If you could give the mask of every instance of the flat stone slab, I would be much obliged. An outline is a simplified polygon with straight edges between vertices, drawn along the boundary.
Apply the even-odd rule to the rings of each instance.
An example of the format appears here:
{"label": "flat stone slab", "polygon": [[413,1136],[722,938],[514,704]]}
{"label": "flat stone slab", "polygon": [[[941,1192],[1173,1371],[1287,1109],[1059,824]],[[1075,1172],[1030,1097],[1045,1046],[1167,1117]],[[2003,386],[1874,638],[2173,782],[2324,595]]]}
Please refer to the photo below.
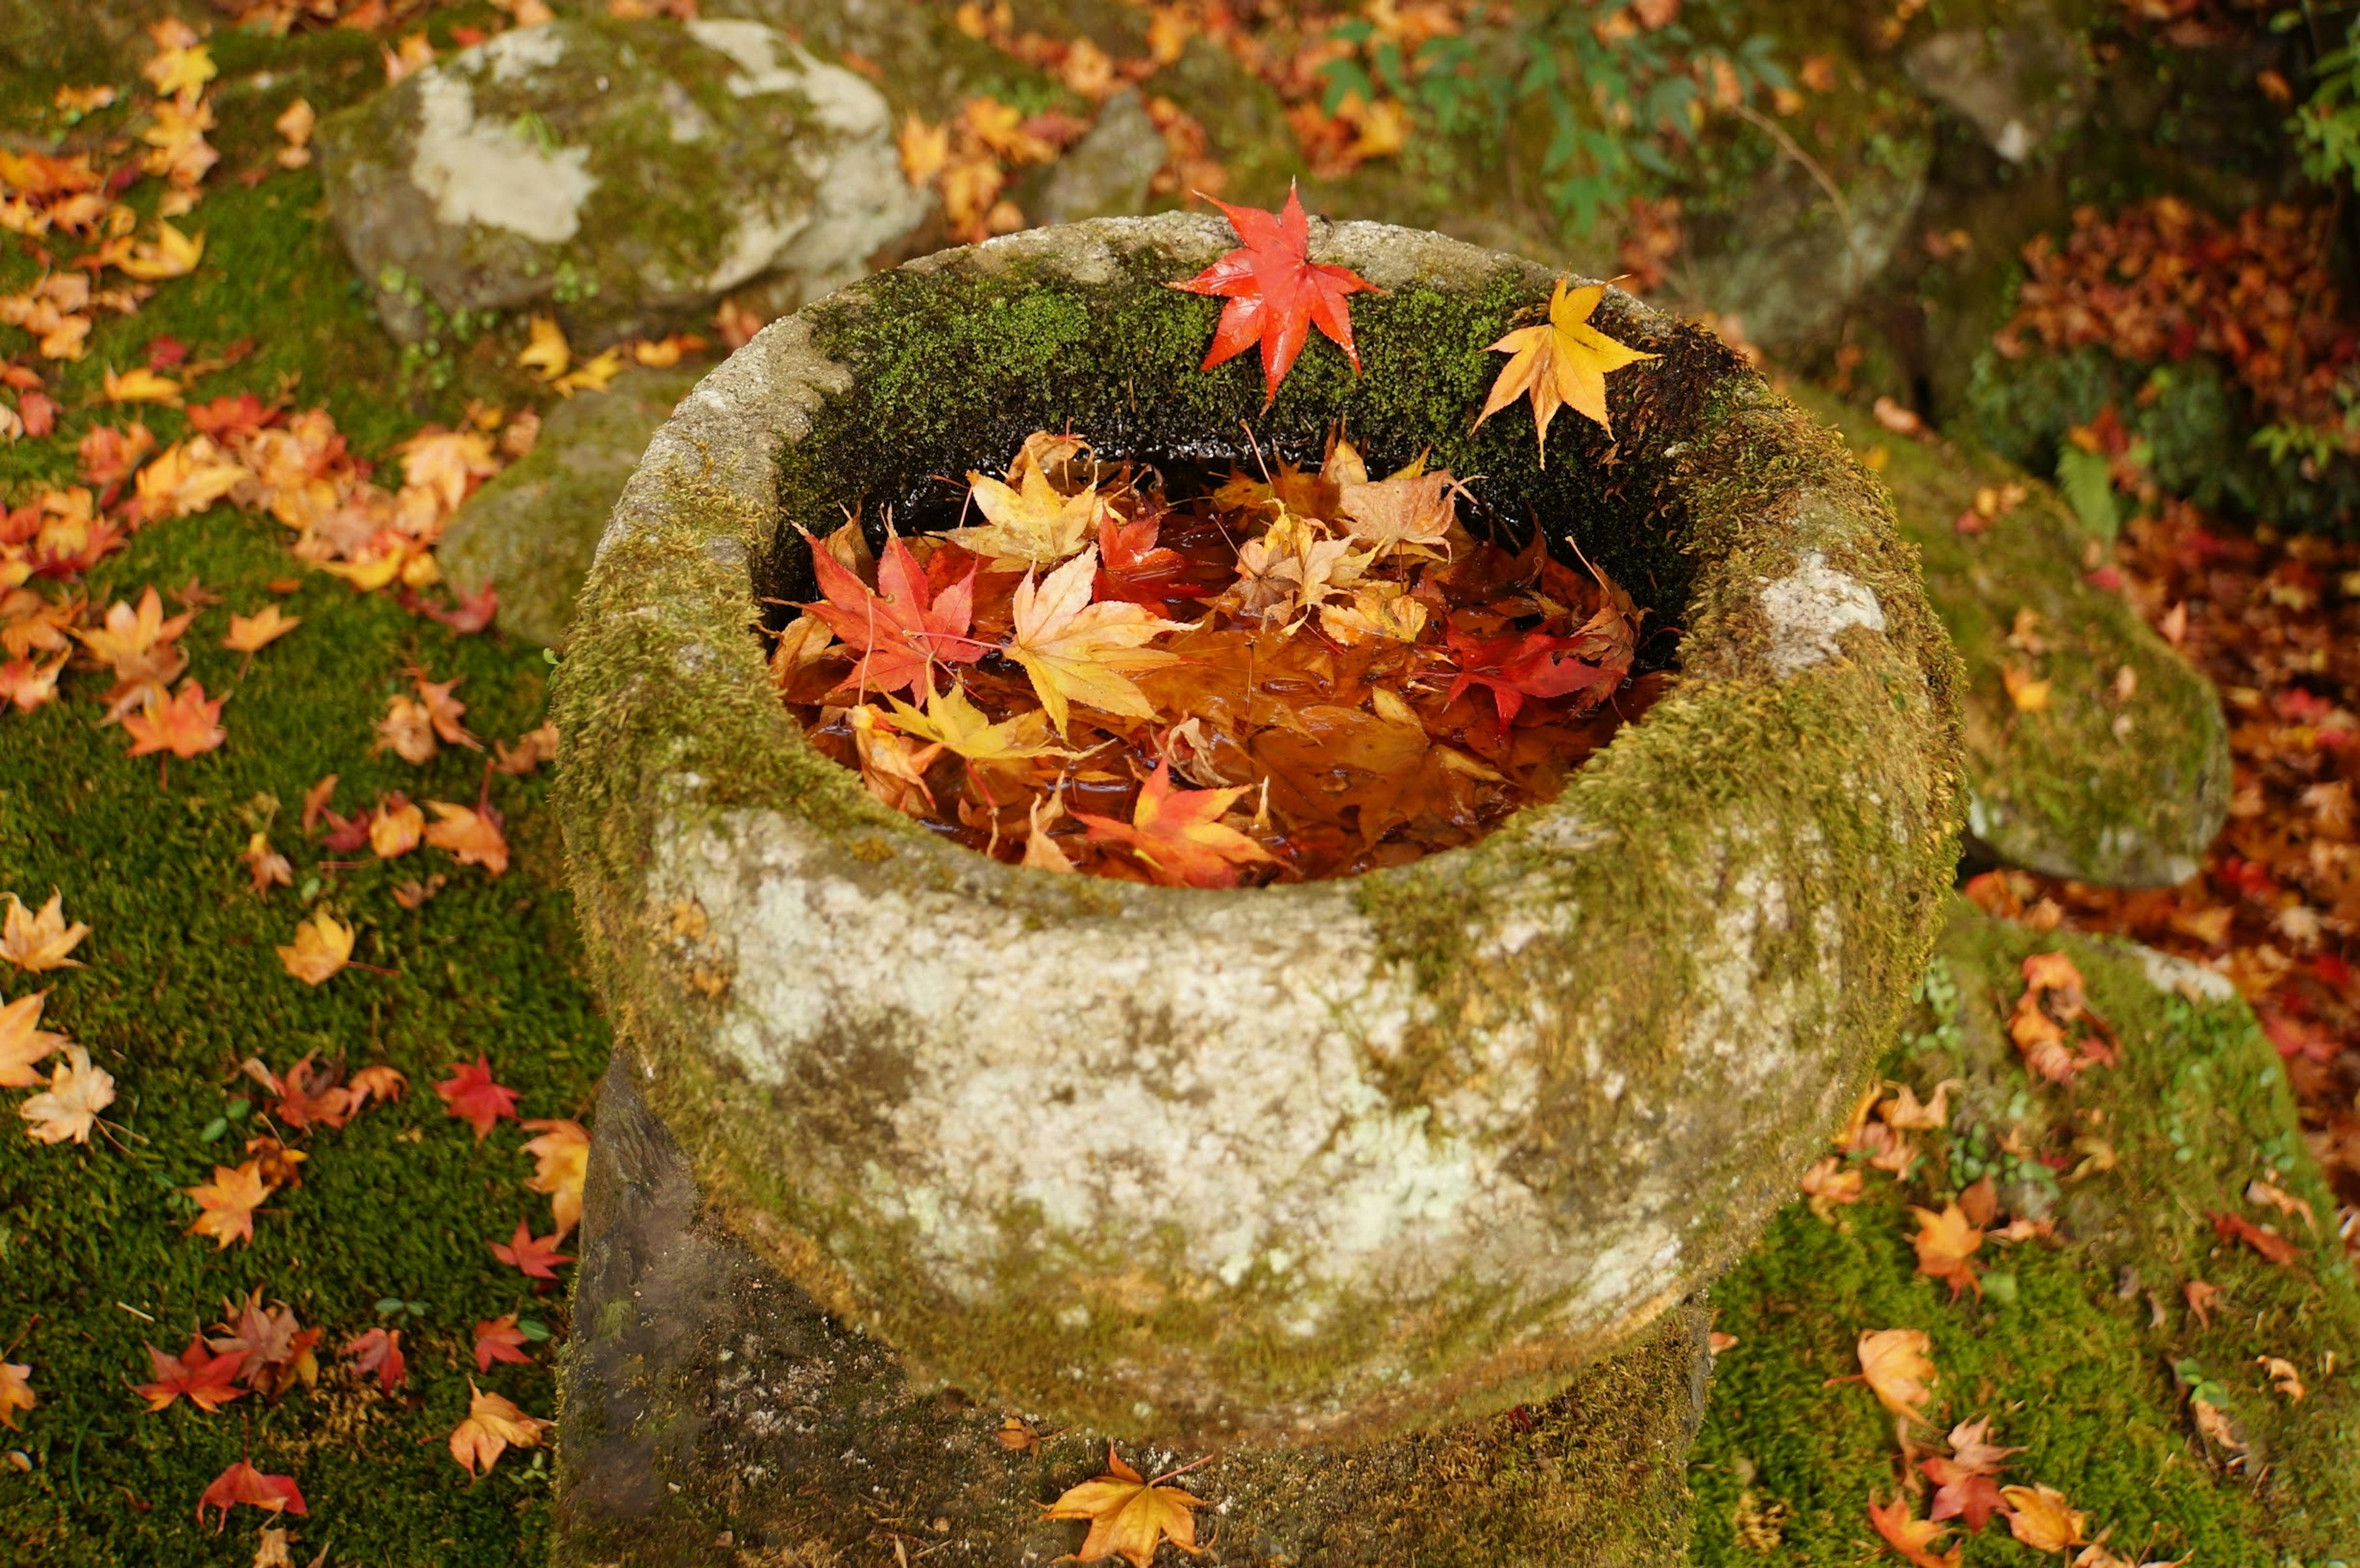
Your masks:
{"label": "flat stone slab", "polygon": [[[1884,472],[1904,533],[1920,550],[1928,592],[1968,668],[1965,733],[1970,785],[1968,832],[1998,861],[2038,873],[2115,887],[2169,886],[2196,874],[2202,854],[2224,822],[2232,783],[2226,729],[2212,684],[2155,633],[2122,596],[2089,583],[2085,562],[2092,536],[2053,488],[1971,443],[1922,442],[1885,431],[1865,413],[1823,392],[1797,387],[1789,392],[1804,408],[1839,428],[1856,451],[1885,450]],[[1973,535],[1956,528],[1981,489],[2022,486],[2023,499]],[[2006,670],[2048,684],[2045,708],[2021,712],[2006,688]]]}
{"label": "flat stone slab", "polygon": [[[734,1236],[708,1208],[682,1150],[634,1090],[629,1060],[619,1057],[600,1094],[567,1359],[554,1568],[673,1568],[685,1564],[836,1563],[1045,1564],[1079,1548],[1084,1524],[1043,1519],[1044,1506],[1067,1487],[1104,1472],[1107,1438],[1034,1421],[1037,1446],[1011,1447],[999,1433],[1027,1413],[980,1405],[959,1388],[914,1379],[888,1346],[834,1318]],[[1686,1454],[1705,1410],[1707,1312],[1693,1303],[1668,1312],[1636,1345],[1588,1369],[1557,1399],[1457,1427],[1340,1450],[1228,1449],[1175,1482],[1208,1502],[1198,1520],[1207,1564],[1348,1568],[1551,1564],[1563,1568],[1672,1568],[1687,1560]],[[1150,1476],[1205,1455],[1122,1443],[1123,1456]]]}

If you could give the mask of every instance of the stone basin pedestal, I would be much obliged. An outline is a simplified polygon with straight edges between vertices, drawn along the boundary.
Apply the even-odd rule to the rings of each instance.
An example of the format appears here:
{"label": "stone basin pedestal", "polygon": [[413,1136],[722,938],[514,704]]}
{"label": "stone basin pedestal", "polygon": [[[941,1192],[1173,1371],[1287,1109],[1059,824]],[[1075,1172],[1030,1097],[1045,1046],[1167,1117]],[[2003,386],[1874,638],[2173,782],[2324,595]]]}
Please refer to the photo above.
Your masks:
{"label": "stone basin pedestal", "polygon": [[[1610,294],[1597,324],[1660,359],[1613,382],[1614,434],[1561,417],[1541,466],[1528,421],[1471,422],[1501,360],[1484,348],[1546,304],[1550,275],[1518,259],[1380,224],[1319,226],[1312,249],[1382,286],[1353,302],[1364,372],[1315,343],[1269,409],[1251,360],[1199,373],[1215,306],[1170,289],[1233,243],[1218,221],[1180,215],[1042,229],[885,272],[779,321],[706,379],[652,442],[603,540],[560,670],[561,804],[577,904],[618,1045],[598,1116],[561,1432],[560,1563],[1045,1563],[1082,1542],[1040,1506],[1101,1470],[1109,1439],[1146,1474],[1192,1461],[1202,1541],[1222,1563],[1655,1565],[1685,1554],[1683,1456],[1704,1398],[1702,1290],[1755,1234],[1863,1085],[1939,924],[1960,816],[1956,665],[1874,481],[1710,336]],[[1424,452],[1468,480],[1471,527],[1530,528],[1601,566],[1679,637],[1671,691],[1544,804],[1473,846],[1355,879],[1218,893],[1156,888],[1008,867],[931,838],[808,746],[772,694],[754,626],[770,603],[811,596],[796,526],[830,527],[845,507],[942,527],[939,475],[1000,466],[1030,430],[1071,428],[1115,454],[1314,457],[1338,419],[1379,470]]]}

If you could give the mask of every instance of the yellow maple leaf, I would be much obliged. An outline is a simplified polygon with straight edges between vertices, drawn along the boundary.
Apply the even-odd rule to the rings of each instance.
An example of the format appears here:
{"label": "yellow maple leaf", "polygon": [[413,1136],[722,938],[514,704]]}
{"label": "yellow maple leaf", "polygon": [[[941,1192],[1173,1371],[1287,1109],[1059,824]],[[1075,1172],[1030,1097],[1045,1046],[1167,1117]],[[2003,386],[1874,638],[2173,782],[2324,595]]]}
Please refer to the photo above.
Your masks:
{"label": "yellow maple leaf", "polygon": [[0,894],[9,908],[0,920],[0,959],[28,972],[38,973],[63,967],[82,967],[82,963],[66,956],[90,933],[90,926],[78,921],[69,925],[62,915],[60,893],[53,887],[52,895],[37,914],[27,909],[13,891]]}
{"label": "yellow maple leaf", "polygon": [[300,625],[302,618],[285,615],[278,604],[271,603],[251,616],[231,613],[228,632],[221,644],[225,648],[248,654],[257,651]]}
{"label": "yellow maple leaf", "polygon": [[374,855],[380,860],[395,858],[419,847],[424,830],[423,811],[414,802],[400,800],[378,809],[369,826],[368,839]]}
{"label": "yellow maple leaf", "polygon": [[453,855],[461,865],[481,865],[495,877],[504,873],[509,862],[509,849],[499,824],[489,812],[450,802],[428,801],[438,820],[425,830],[425,843]]}
{"label": "yellow maple leaf", "polygon": [[2037,713],[2049,711],[2053,686],[2053,681],[2035,677],[2028,671],[2009,664],[2002,669],[2003,681],[2013,708],[2021,713]]}
{"label": "yellow maple leaf", "polygon": [[27,1135],[39,1141],[87,1143],[99,1114],[115,1098],[113,1075],[93,1064],[84,1047],[70,1042],[63,1047],[65,1060],[54,1065],[48,1090],[29,1097],[19,1105],[19,1115],[29,1124]]}
{"label": "yellow maple leaf", "polygon": [[2000,1489],[2005,1504],[2011,1531],[2017,1541],[2040,1552],[2057,1552],[2085,1543],[2086,1514],[2071,1508],[2062,1493],[2044,1484],[2032,1486],[2010,1486]]}
{"label": "yellow maple leaf", "polygon": [[142,281],[159,281],[184,276],[193,271],[202,258],[204,248],[203,236],[190,237],[169,222],[158,219],[157,242],[133,247],[128,253],[115,259],[114,265],[126,275]]}
{"label": "yellow maple leaf", "polygon": [[179,407],[181,388],[179,384],[145,366],[138,366],[119,375],[111,369],[104,372],[104,397],[111,403],[154,402]]}
{"label": "yellow maple leaf", "polygon": [[1037,464],[1025,464],[1018,488],[977,472],[968,474],[973,501],[987,520],[986,526],[952,529],[944,537],[988,559],[993,565],[1047,567],[1070,557],[1092,537],[1107,506],[1093,484],[1070,497],[1056,490]]}
{"label": "yellow maple leaf", "polygon": [[1191,1555],[1199,1555],[1192,1510],[1206,1506],[1204,1500],[1180,1489],[1161,1485],[1170,1475],[1149,1481],[1120,1459],[1109,1444],[1107,1473],[1065,1490],[1054,1503],[1045,1506],[1044,1519],[1087,1520],[1090,1530],[1074,1558],[1084,1563],[1118,1555],[1135,1568],[1150,1568],[1160,1543],[1166,1540]]}
{"label": "yellow maple leaf", "polygon": [[922,741],[932,742],[972,763],[1008,761],[1065,754],[1046,738],[1046,715],[1037,709],[995,724],[970,700],[956,681],[945,691],[929,691],[923,712],[898,698],[890,698],[893,727]]}
{"label": "yellow maple leaf", "polygon": [[33,1070],[36,1065],[70,1040],[62,1034],[38,1029],[47,993],[36,991],[0,1007],[0,1087],[30,1087],[45,1083],[43,1076]]}
{"label": "yellow maple leaf", "polygon": [[210,440],[200,438],[172,444],[139,471],[134,483],[142,513],[150,517],[168,516],[184,517],[203,512],[252,474],[244,465],[224,458]]}
{"label": "yellow maple leaf", "polygon": [[1569,290],[1562,278],[1554,286],[1547,322],[1509,332],[1490,348],[1513,356],[1498,376],[1476,426],[1520,397],[1529,395],[1544,465],[1546,434],[1559,407],[1568,407],[1612,433],[1605,399],[1605,376],[1615,369],[1659,357],[1612,340],[1587,323],[1605,292],[1603,284]]}
{"label": "yellow maple leaf", "polygon": [[452,1432],[448,1443],[453,1457],[471,1474],[486,1474],[508,1447],[530,1448],[538,1446],[541,1432],[550,1423],[526,1415],[518,1406],[500,1395],[480,1391],[470,1378],[471,1405],[469,1414]]}
{"label": "yellow maple leaf", "polygon": [[530,340],[526,348],[519,353],[515,363],[519,366],[535,371],[543,381],[552,381],[564,374],[571,363],[571,350],[564,332],[552,316],[535,316],[529,324]]}
{"label": "yellow maple leaf", "polygon": [[273,1189],[259,1174],[259,1162],[249,1159],[234,1168],[216,1166],[211,1181],[182,1190],[199,1204],[200,1213],[185,1234],[205,1236],[216,1241],[217,1251],[227,1247],[234,1241],[253,1242],[253,1211],[267,1200]]}
{"label": "yellow maple leaf", "polygon": [[320,985],[349,964],[355,932],[324,909],[316,911],[311,920],[298,924],[292,945],[277,947],[277,953],[288,973],[310,985]]}
{"label": "yellow maple leaf", "polygon": [[950,149],[949,126],[931,125],[913,111],[906,115],[897,135],[899,157],[905,177],[912,187],[923,189],[948,161]]}
{"label": "yellow maple leaf", "polygon": [[624,367],[621,349],[609,347],[551,382],[552,387],[562,395],[569,397],[579,391],[603,392]]}
{"label": "yellow maple leaf", "polygon": [[1863,1378],[1879,1401],[1905,1421],[1924,1421],[1923,1408],[1931,1397],[1931,1386],[1939,1377],[1929,1356],[1930,1341],[1927,1333],[1910,1328],[1863,1332],[1856,1347]]}
{"label": "yellow maple leaf", "polygon": [[1163,667],[1179,661],[1176,655],[1139,646],[1163,632],[1184,629],[1181,624],[1154,616],[1141,605],[1123,602],[1090,603],[1098,554],[1094,545],[1037,583],[1030,572],[1012,595],[1012,637],[1003,651],[1025,669],[1036,693],[1061,737],[1065,735],[1071,703],[1077,702],[1107,713],[1153,719],[1156,710],[1124,672]]}
{"label": "yellow maple leaf", "polygon": [[16,1364],[0,1361],[0,1422],[13,1431],[19,1430],[15,1412],[35,1409],[38,1402],[28,1383],[32,1369],[29,1364]]}
{"label": "yellow maple leaf", "polygon": [[164,47],[142,67],[142,74],[161,96],[171,97],[198,92],[217,74],[217,68],[205,45],[195,44],[185,47]]}
{"label": "yellow maple leaf", "polygon": [[558,1236],[566,1236],[580,1222],[590,1144],[588,1132],[577,1122],[568,1119],[529,1119],[521,1125],[539,1135],[524,1143],[523,1151],[536,1158],[536,1172],[525,1184],[529,1190],[550,1196]]}

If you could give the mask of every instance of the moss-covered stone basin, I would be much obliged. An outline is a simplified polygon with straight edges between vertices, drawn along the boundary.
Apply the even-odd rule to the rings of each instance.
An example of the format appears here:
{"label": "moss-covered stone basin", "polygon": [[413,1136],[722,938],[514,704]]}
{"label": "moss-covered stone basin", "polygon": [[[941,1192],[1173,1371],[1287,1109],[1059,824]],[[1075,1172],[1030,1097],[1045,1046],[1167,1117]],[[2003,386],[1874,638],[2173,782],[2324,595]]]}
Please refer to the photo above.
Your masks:
{"label": "moss-covered stone basin", "polygon": [[[1707,1282],[1747,1243],[1858,1093],[1904,1005],[1941,918],[1960,812],[1957,666],[1881,495],[1835,442],[1710,336],[1610,293],[1598,324],[1662,359],[1613,379],[1614,437],[1561,418],[1541,467],[1529,420],[1471,421],[1499,364],[1485,346],[1545,307],[1550,275],[1519,259],[1377,223],[1315,226],[1313,256],[1350,266],[1385,290],[1353,301],[1364,373],[1316,342],[1268,409],[1251,358],[1200,374],[1218,303],[1168,289],[1234,243],[1218,221],[1178,214],[1039,230],[882,273],[776,323],[706,379],[652,442],[603,540],[560,673],[561,809],[588,945],[618,1035],[617,1065],[685,1149],[708,1204],[831,1313],[891,1345],[917,1372],[1054,1419],[1176,1441],[1316,1442],[1403,1430],[1540,1398]],[[1601,564],[1680,635],[1673,690],[1543,805],[1473,846],[1355,879],[1221,893],[1144,887],[1006,866],[928,837],[808,746],[771,693],[755,626],[770,601],[801,596],[795,533],[890,501],[923,522],[928,477],[1000,465],[1031,430],[1074,428],[1107,452],[1311,453],[1341,419],[1379,468],[1425,451],[1469,480],[1477,524],[1530,527]]]}

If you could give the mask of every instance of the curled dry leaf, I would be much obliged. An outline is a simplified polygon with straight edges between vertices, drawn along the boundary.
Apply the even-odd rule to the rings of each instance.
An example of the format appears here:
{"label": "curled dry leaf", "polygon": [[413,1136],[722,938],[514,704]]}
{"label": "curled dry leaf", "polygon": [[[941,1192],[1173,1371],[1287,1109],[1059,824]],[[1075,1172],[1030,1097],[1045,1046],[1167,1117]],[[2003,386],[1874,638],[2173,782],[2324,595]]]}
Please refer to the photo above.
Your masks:
{"label": "curled dry leaf", "polygon": [[2282,1266],[2294,1262],[2299,1256],[2298,1249],[2290,1240],[2267,1226],[2258,1225],[2242,1216],[2223,1212],[2212,1212],[2209,1216],[2216,1236],[2225,1243],[2242,1243],[2271,1264]]}
{"label": "curled dry leaf", "polygon": [[417,848],[424,833],[424,817],[421,809],[397,791],[387,796],[371,813],[368,828],[368,843],[374,855],[380,860],[396,858]]}
{"label": "curled dry leaf", "polygon": [[50,1144],[67,1141],[86,1145],[101,1112],[115,1100],[115,1079],[105,1071],[93,1065],[82,1045],[69,1043],[61,1047],[66,1059],[53,1066],[48,1090],[29,1097],[19,1105],[19,1116],[28,1123],[28,1137]]}
{"label": "curled dry leaf", "polygon": [[472,1475],[487,1473],[508,1447],[530,1448],[538,1446],[542,1433],[549,1423],[526,1415],[519,1407],[499,1394],[481,1392],[470,1379],[471,1404],[468,1415],[453,1432],[448,1442],[453,1457]]}
{"label": "curled dry leaf", "polygon": [[27,909],[13,891],[0,894],[8,903],[5,917],[0,917],[0,960],[34,974],[64,967],[82,967],[81,963],[67,956],[91,931],[90,926],[78,921],[69,925],[62,915],[60,893],[56,888],[37,914]]}
{"label": "curled dry leaf", "polygon": [[440,748],[430,713],[421,702],[399,693],[388,698],[388,711],[377,727],[379,737],[377,749],[388,748],[404,760],[418,766],[432,760]]}
{"label": "curled dry leaf", "polygon": [[2062,1493],[2044,1484],[2032,1486],[2011,1486],[2001,1489],[2014,1539],[2039,1552],[2060,1552],[2085,1543],[2086,1513],[2072,1509]]}

